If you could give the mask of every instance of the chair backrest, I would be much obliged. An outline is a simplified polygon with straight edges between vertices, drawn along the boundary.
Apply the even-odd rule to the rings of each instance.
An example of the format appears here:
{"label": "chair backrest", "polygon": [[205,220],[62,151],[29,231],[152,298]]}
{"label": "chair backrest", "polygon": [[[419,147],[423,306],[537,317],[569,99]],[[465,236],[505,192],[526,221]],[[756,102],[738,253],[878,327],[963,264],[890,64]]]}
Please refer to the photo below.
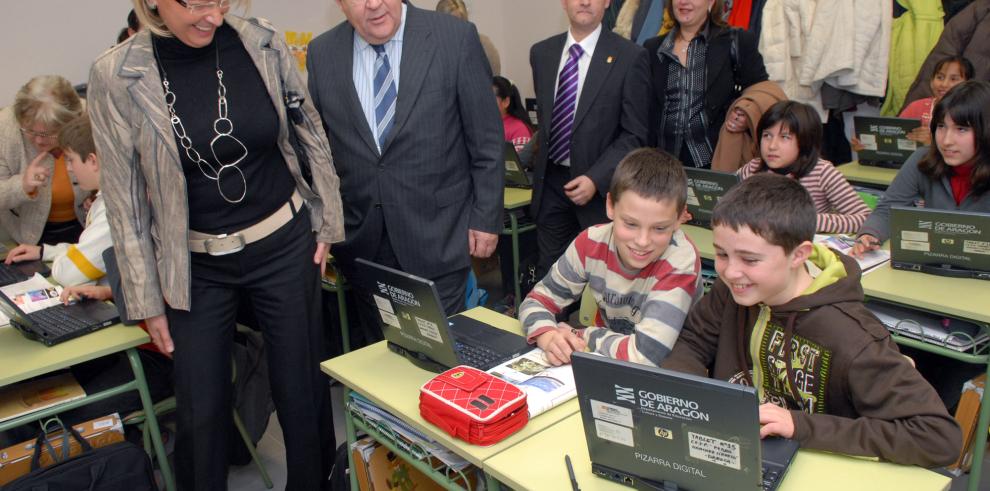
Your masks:
{"label": "chair backrest", "polygon": [[589,287],[585,287],[584,291],[582,294],[579,310],[579,321],[585,326],[593,326],[598,309],[597,303]]}

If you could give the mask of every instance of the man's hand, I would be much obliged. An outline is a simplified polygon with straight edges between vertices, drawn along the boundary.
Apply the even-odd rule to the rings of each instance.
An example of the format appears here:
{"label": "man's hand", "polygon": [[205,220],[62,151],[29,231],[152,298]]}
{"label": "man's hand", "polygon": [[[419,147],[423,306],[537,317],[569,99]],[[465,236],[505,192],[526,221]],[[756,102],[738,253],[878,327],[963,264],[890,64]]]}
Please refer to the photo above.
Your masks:
{"label": "man's hand", "polygon": [[487,258],[493,253],[496,247],[499,235],[475,230],[469,228],[469,252],[471,256],[479,258]]}
{"label": "man's hand", "polygon": [[327,260],[330,249],[330,244],[323,242],[317,242],[316,252],[314,254],[313,260],[315,264],[320,264],[320,269],[321,275],[325,274]]}
{"label": "man's hand", "polygon": [[593,198],[596,192],[596,187],[593,181],[584,174],[573,179],[564,185],[564,191],[568,198],[574,203],[579,206],[583,206]]}
{"label": "man's hand", "polygon": [[174,345],[170,335],[167,318],[164,314],[145,319],[146,327],[153,343],[162,352],[168,355],[172,354],[174,350]]}
{"label": "man's hand", "polygon": [[26,261],[37,260],[41,258],[41,247],[36,245],[20,244],[8,252],[7,256],[5,260],[5,264],[9,265],[13,263]]}
{"label": "man's hand", "polygon": [[44,185],[50,173],[50,169],[43,165],[43,161],[49,152],[41,152],[32,160],[24,170],[22,174],[22,188],[26,196],[31,196],[36,192],[38,187]]}
{"label": "man's hand", "polygon": [[77,285],[64,288],[60,296],[60,300],[64,304],[68,304],[73,300],[80,300],[87,299],[101,301],[110,300],[112,297],[112,292],[109,286],[85,285]]}
{"label": "man's hand", "polygon": [[794,434],[794,423],[790,411],[770,403],[765,403],[759,406],[760,436],[762,438],[769,436],[780,436],[784,438],[792,438]]}
{"label": "man's hand", "polygon": [[570,325],[561,321],[557,327],[540,335],[536,338],[536,343],[538,347],[544,351],[548,362],[555,366],[570,363],[570,356],[575,351],[584,351],[586,348],[586,342],[578,336]]}

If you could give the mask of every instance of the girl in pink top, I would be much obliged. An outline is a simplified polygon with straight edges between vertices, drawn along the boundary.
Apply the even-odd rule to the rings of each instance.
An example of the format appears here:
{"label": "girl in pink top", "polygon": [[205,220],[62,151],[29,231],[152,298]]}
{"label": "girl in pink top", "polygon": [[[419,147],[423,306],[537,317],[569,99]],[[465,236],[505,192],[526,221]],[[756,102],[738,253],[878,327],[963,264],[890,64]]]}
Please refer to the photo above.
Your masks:
{"label": "girl in pink top", "polygon": [[[870,214],[870,210],[861,198],[831,162],[819,158],[822,139],[821,121],[816,111],[808,105],[793,101],[782,101],[771,106],[762,116],[756,129],[760,140],[760,158],[754,159],[737,171],[742,179],[760,172],[775,172],[798,180],[810,194],[817,212],[817,222],[816,231],[822,233],[852,233],[857,231]],[[785,208],[788,203],[780,203]]]}
{"label": "girl in pink top", "polygon": [[517,152],[532,138],[533,129],[528,114],[521,102],[521,98],[517,89],[508,79],[496,75],[493,79],[493,88],[502,118],[504,130],[504,140],[513,143]]}
{"label": "girl in pink top", "polygon": [[931,135],[930,126],[933,106],[953,87],[973,77],[974,68],[971,62],[962,56],[951,56],[943,59],[937,63],[930,84],[930,89],[933,96],[913,101],[906,106],[898,116],[902,118],[917,119],[921,120],[921,126],[910,132],[907,137],[923,145],[931,145]]}

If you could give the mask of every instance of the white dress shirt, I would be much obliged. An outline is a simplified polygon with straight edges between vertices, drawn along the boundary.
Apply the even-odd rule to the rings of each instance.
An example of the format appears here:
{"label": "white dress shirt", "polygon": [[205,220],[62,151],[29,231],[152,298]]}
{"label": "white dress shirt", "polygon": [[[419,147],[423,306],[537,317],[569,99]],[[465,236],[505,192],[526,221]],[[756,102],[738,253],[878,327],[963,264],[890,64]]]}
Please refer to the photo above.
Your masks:
{"label": "white dress shirt", "polygon": [[[375,113],[374,72],[377,55],[373,47],[355,31],[353,38],[353,66],[352,73],[354,85],[366,119],[377,147],[379,140]],[[399,88],[402,47],[407,10],[407,6],[403,3],[400,26],[392,38],[384,44],[385,49],[392,72],[397,94]],[[378,147],[380,154],[382,149]]]}
{"label": "white dress shirt", "polygon": [[[556,101],[556,93],[560,75],[566,64],[570,56],[569,49],[574,44],[579,44],[584,52],[578,60],[578,77],[576,95],[575,115],[580,102],[583,86],[595,48],[600,37],[602,26],[600,23],[597,28],[580,42],[576,41],[570,29],[568,31],[567,40],[564,46],[555,79],[554,86],[554,101]],[[569,157],[562,162],[558,162],[558,165],[570,166],[570,161]]]}

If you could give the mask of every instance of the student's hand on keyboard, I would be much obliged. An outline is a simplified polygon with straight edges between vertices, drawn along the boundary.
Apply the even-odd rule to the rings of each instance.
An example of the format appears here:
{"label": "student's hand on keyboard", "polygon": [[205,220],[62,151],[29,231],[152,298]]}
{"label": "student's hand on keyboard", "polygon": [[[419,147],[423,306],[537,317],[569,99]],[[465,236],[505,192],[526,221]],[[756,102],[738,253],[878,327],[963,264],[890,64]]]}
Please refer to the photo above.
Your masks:
{"label": "student's hand on keyboard", "polygon": [[762,438],[769,436],[780,436],[784,438],[793,438],[794,432],[794,422],[790,411],[771,403],[764,403],[759,406],[760,436]]}
{"label": "student's hand on keyboard", "polygon": [[538,336],[536,340],[537,346],[544,351],[547,361],[552,365],[557,366],[570,363],[570,355],[575,351],[584,351],[586,348],[586,342],[576,334],[574,329],[566,323],[560,322],[557,327]]}
{"label": "student's hand on keyboard", "polygon": [[106,286],[88,285],[77,285],[64,288],[60,296],[62,303],[67,305],[72,301],[88,299],[92,300],[103,301],[112,299],[112,293],[110,287]]}
{"label": "student's hand on keyboard", "polygon": [[5,260],[5,264],[9,265],[13,263],[26,261],[37,260],[41,258],[41,247],[36,245],[20,244],[9,252]]}

